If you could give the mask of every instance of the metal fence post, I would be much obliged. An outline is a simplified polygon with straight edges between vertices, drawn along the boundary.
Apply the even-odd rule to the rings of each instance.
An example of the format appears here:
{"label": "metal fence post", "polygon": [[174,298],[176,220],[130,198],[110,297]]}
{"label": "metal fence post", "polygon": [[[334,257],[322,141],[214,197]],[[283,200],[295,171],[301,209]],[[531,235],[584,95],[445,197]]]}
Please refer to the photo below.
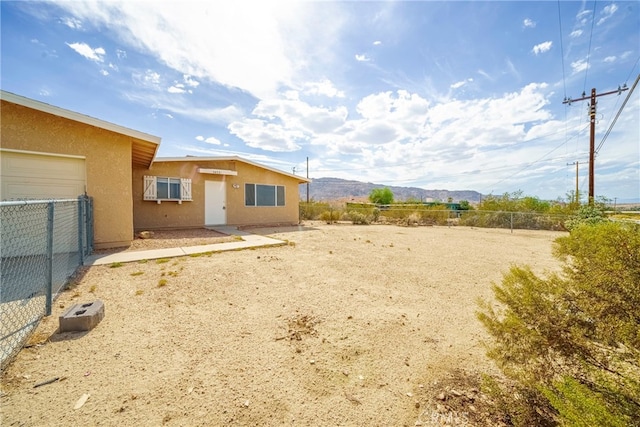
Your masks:
{"label": "metal fence post", "polygon": [[94,246],[94,228],[93,230],[94,224],[94,206],[92,197],[87,196],[86,224],[87,230],[87,255],[93,252]]}
{"label": "metal fence post", "polygon": [[513,212],[511,212],[510,215],[510,225],[511,233],[513,233]]}
{"label": "metal fence post", "polygon": [[50,201],[47,206],[47,257],[46,268],[47,272],[46,279],[47,277],[46,290],[46,314],[47,316],[51,315],[53,294],[52,290],[53,284],[53,238],[54,216],[54,202]]}
{"label": "metal fence post", "polygon": [[84,197],[80,196],[77,203],[78,209],[78,239],[79,261],[80,265],[84,265],[84,224],[83,217]]}

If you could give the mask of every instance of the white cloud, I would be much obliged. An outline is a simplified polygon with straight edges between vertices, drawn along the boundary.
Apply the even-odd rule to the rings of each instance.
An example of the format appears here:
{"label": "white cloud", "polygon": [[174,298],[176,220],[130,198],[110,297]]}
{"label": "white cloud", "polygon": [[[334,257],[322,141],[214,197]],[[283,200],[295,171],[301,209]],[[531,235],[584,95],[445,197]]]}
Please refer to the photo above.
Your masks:
{"label": "white cloud", "polygon": [[185,84],[190,87],[198,87],[200,83],[196,80],[190,75],[184,75],[183,78]]}
{"label": "white cloud", "polygon": [[367,62],[371,59],[364,54],[356,54],[355,57],[356,60],[360,62]]}
{"label": "white cloud", "polygon": [[233,122],[228,127],[229,131],[244,141],[248,146],[274,152],[286,152],[300,150],[299,141],[305,137],[301,132],[288,130],[279,125],[256,119],[247,119],[240,122]]}
{"label": "white cloud", "polygon": [[583,31],[579,29],[578,29],[571,32],[570,35],[571,38],[575,38],[580,37],[583,33]]}
{"label": "white cloud", "polygon": [[451,100],[431,105],[429,101],[417,94],[402,90],[377,93],[362,98],[355,108],[355,115],[350,116],[346,107],[323,108],[315,107],[297,99],[264,100],[259,103],[250,116],[229,124],[230,132],[245,142],[248,146],[274,152],[296,151],[305,144],[321,147],[324,160],[337,159],[339,155],[357,156],[361,167],[414,162],[416,158],[431,159],[427,163],[450,163],[482,147],[510,147],[535,137],[534,128],[552,119],[552,115],[546,108],[549,103],[546,94],[547,84],[529,84],[520,91],[506,94],[499,98],[489,98],[465,101]]}
{"label": "white cloud", "polygon": [[571,63],[571,67],[574,75],[581,72],[585,70],[589,67],[589,65],[586,60],[579,60]]}
{"label": "white cloud", "polygon": [[601,13],[602,16],[598,21],[596,25],[600,25],[607,21],[610,17],[614,15],[618,9],[618,6],[614,3],[612,3],[604,7]]}
{"label": "white cloud", "polygon": [[373,42],[373,45],[377,46],[382,45],[382,41],[377,40]]}
{"label": "white cloud", "polygon": [[183,85],[173,85],[175,86],[171,86],[166,90],[170,93],[177,93],[182,94],[180,93],[185,93],[186,91],[183,87],[179,87]]}
{"label": "white cloud", "polygon": [[[158,7],[152,2],[61,2],[56,4],[78,19],[98,27],[106,27],[123,43],[132,48],[150,54],[174,70],[199,80],[204,79],[229,87],[239,88],[260,98],[274,96],[282,86],[294,87],[309,79],[309,58],[331,65],[337,56],[335,47],[346,18],[344,14],[335,12],[341,5],[337,3],[292,2],[253,2],[249,8],[245,2],[189,2],[187,6],[179,2],[167,2]],[[320,39],[315,34],[323,34]]]}
{"label": "white cloud", "polygon": [[82,56],[86,58],[95,62],[103,62],[106,51],[101,47],[95,48],[91,48],[88,44],[84,43],[66,43],[68,46]]}
{"label": "white cloud", "polygon": [[100,72],[103,76],[105,76],[109,75],[109,74],[108,70],[105,69],[101,69]]}
{"label": "white cloud", "polygon": [[332,98],[336,97],[339,98],[344,98],[345,96],[344,92],[336,88],[331,81],[327,79],[324,79],[318,82],[310,82],[305,84],[304,93],[314,95],[323,95]]}
{"label": "white cloud", "polygon": [[480,69],[476,72],[479,74],[489,80],[492,81],[494,80],[488,73],[481,69]]}
{"label": "white cloud", "polygon": [[468,83],[473,82],[473,80],[472,78],[468,78],[468,79],[457,82],[450,85],[450,88],[453,89],[457,89],[467,84]]}
{"label": "white cloud", "polygon": [[529,18],[525,18],[523,22],[523,26],[526,28],[535,28],[537,23]]}
{"label": "white cloud", "polygon": [[607,63],[612,63],[616,61],[617,57],[615,56],[606,56],[603,61]]}
{"label": "white cloud", "polygon": [[70,28],[75,29],[81,29],[82,27],[82,22],[79,20],[73,17],[66,17],[61,19],[62,23]]}
{"label": "white cloud", "polygon": [[125,59],[127,58],[127,54],[126,51],[120,49],[116,49],[116,54],[119,60],[120,59]]}
{"label": "white cloud", "polygon": [[195,139],[199,141],[204,142],[215,145],[222,145],[221,141],[216,138],[212,136],[212,137],[205,138],[204,136],[200,135],[198,136],[196,136]]}
{"label": "white cloud", "polygon": [[579,25],[583,25],[587,23],[588,21],[588,16],[591,15],[592,11],[590,10],[581,10],[576,16],[576,21]]}
{"label": "white cloud", "polygon": [[149,89],[160,90],[160,84],[161,78],[160,74],[152,70],[147,70],[144,72],[133,72],[132,77],[133,81],[139,86]]}
{"label": "white cloud", "polygon": [[552,41],[547,41],[542,43],[538,44],[533,47],[532,52],[537,55],[548,51],[551,49],[552,45]]}

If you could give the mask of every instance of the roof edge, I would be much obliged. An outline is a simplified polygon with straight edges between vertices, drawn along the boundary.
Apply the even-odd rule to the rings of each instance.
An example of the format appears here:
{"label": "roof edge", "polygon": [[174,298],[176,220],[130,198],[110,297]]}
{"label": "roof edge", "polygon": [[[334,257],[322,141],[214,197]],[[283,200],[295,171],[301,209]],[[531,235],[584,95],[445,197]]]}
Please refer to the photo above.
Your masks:
{"label": "roof edge", "polygon": [[152,135],[99,119],[69,110],[58,107],[39,101],[21,96],[13,93],[0,90],[0,99],[9,102],[50,114],[114,132],[159,145],[161,140],[160,137]]}
{"label": "roof edge", "polygon": [[260,163],[254,162],[238,156],[210,157],[189,156],[184,157],[157,157],[154,159],[154,163],[158,162],[203,161],[239,161],[254,166],[269,170],[273,172],[297,179],[301,183],[307,183],[313,181],[309,178],[306,178],[277,169]]}

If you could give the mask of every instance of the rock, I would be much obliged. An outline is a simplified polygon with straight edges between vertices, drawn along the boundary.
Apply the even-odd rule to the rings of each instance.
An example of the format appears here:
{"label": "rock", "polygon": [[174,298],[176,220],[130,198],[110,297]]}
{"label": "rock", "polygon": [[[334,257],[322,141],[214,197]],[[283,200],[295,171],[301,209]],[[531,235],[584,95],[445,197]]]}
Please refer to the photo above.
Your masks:
{"label": "rock", "polygon": [[154,233],[153,231],[140,231],[142,232],[138,233],[138,238],[143,239],[149,239],[153,237]]}
{"label": "rock", "polygon": [[446,400],[446,395],[444,393],[440,393],[437,397],[438,400],[442,400],[442,401]]}
{"label": "rock", "polygon": [[86,402],[90,396],[90,394],[85,393],[80,397],[74,406],[73,409],[76,410],[80,409]]}

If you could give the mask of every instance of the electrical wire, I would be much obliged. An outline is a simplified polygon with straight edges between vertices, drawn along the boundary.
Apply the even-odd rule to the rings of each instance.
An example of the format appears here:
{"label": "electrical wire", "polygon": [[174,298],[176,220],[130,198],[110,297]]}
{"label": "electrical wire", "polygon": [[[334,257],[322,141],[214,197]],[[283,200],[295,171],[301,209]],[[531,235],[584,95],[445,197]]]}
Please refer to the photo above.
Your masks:
{"label": "electrical wire", "polygon": [[596,0],[594,0],[592,18],[592,22],[589,40],[589,44],[587,57],[587,61],[585,71],[585,78],[583,88],[583,93],[586,92],[586,86],[589,67],[590,59],[590,54],[592,42],[594,23],[595,23],[596,9]]}
{"label": "electrical wire", "polygon": [[558,0],[557,4],[558,6],[558,16],[559,26],[560,38],[559,36],[561,52],[562,72],[563,82],[564,94],[564,98],[566,101],[567,97],[566,85],[565,70],[564,56],[563,43],[563,39],[562,24],[560,6],[560,0]]}
{"label": "electrical wire", "polygon": [[[421,165],[425,163],[428,159],[422,159],[414,162],[403,163],[390,165],[376,166],[375,169],[381,169]],[[323,173],[353,171],[365,171],[374,169],[374,167],[366,166],[368,167],[356,168],[332,169],[320,169],[313,171]],[[521,142],[528,144],[563,132],[566,130],[561,130],[537,137]],[[507,146],[500,146],[492,148],[486,148],[482,150],[484,152],[501,150],[509,148],[510,149],[518,146],[518,144]],[[575,135],[565,140],[564,144],[570,140],[580,135],[588,127],[583,127],[580,125],[574,127],[574,129],[578,129]]]}
{"label": "electrical wire", "polygon": [[[502,179],[493,184],[492,187],[493,187],[519,174],[535,164],[536,164],[541,161],[546,157],[563,146],[569,141],[565,140],[564,142],[551,150],[538,159],[528,164],[524,167],[518,171],[513,174]],[[583,129],[586,130],[586,127]]]}
{"label": "electrical wire", "polygon": [[634,83],[630,89],[625,99],[608,129],[604,135],[601,141],[598,146],[595,150],[595,154],[597,154],[603,145],[610,133],[612,129],[626,105],[638,83],[640,79],[640,75],[639,73]]}

